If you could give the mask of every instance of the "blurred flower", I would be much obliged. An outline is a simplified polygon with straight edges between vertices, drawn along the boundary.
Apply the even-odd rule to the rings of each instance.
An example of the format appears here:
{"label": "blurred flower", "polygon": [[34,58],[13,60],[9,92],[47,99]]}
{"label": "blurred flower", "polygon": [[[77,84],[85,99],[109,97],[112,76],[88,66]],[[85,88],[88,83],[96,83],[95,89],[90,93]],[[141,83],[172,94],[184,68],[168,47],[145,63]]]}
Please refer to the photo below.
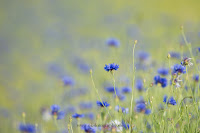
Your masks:
{"label": "blurred flower", "polygon": [[136,88],[138,91],[142,91],[144,89],[143,86],[143,81],[141,79],[137,79],[136,82]]}
{"label": "blurred flower", "polygon": [[186,73],[186,69],[185,66],[179,64],[175,64],[173,69],[173,73],[181,74],[185,74]]}
{"label": "blurred flower", "polygon": [[114,38],[109,38],[106,42],[107,45],[110,46],[118,47],[120,45],[120,41]]}
{"label": "blurred flower", "polygon": [[52,117],[51,118],[51,113],[49,109],[50,108],[44,107],[41,108],[42,119],[45,121],[49,121]]}
{"label": "blurred flower", "polygon": [[110,104],[104,101],[100,102],[100,101],[95,102],[97,103],[97,106],[103,107],[105,107],[103,106],[108,107]]}
{"label": "blurred flower", "polygon": [[30,124],[22,124],[22,122],[19,126],[19,131],[21,131],[23,133],[36,133],[36,127],[34,125]]}
{"label": "blurred flower", "polygon": [[85,131],[87,133],[96,133],[96,128],[91,126],[88,124],[83,124],[82,126],[81,124],[81,129]]}
{"label": "blurred flower", "polygon": [[158,75],[154,77],[155,84],[158,85],[156,84],[161,84],[162,88],[165,88],[167,85],[167,79],[166,78],[162,78]]}
{"label": "blurred flower", "polygon": [[199,74],[198,76],[197,74],[193,76],[193,78],[195,81],[196,82],[200,81],[199,80]]}
{"label": "blurred flower", "polygon": [[122,127],[120,126],[121,124],[121,122],[117,120],[113,120],[115,121],[111,121],[109,124],[112,130],[113,132],[113,130],[117,132],[122,132]]}
{"label": "blurred flower", "polygon": [[143,101],[143,97],[140,97],[140,99],[136,101],[135,111],[139,113],[143,113],[148,115],[149,114],[151,113],[151,110],[146,108],[146,105],[144,99]]}
{"label": "blurred flower", "polygon": [[129,87],[122,87],[121,90],[122,88],[122,93],[129,93],[133,90]]}
{"label": "blurred flower", "polygon": [[108,64],[107,66],[106,63],[104,69],[109,72],[109,71],[118,70],[119,66],[118,64],[112,63],[113,64]]}
{"label": "blurred flower", "polygon": [[83,118],[84,116],[84,114],[79,114],[75,113],[75,114],[71,116],[74,118]]}
{"label": "blurred flower", "polygon": [[128,128],[129,130],[130,125],[125,123],[122,119],[122,124],[123,128],[127,130]]}
{"label": "blurred flower", "polygon": [[73,78],[69,77],[66,77],[66,76],[62,78],[62,80],[65,86],[71,86],[75,84],[75,82]]}
{"label": "blurred flower", "polygon": [[144,51],[139,51],[141,52],[138,52],[137,56],[140,61],[144,61],[148,59],[149,57],[149,53],[148,53]]}
{"label": "blurred flower", "polygon": [[117,92],[118,92],[118,88],[116,86],[114,90],[114,87],[109,86],[111,87],[106,87],[105,90],[110,93],[115,93],[115,89],[116,91]]}
{"label": "blurred flower", "polygon": [[199,53],[200,51],[200,46],[198,49]]}
{"label": "blurred flower", "polygon": [[93,106],[91,102],[81,102],[79,105],[80,109],[91,109]]}
{"label": "blurred flower", "polygon": [[167,69],[169,68],[159,68],[157,72],[161,75],[165,76],[168,75],[169,70]]}
{"label": "blurred flower", "polygon": [[181,86],[179,82],[182,82],[181,78],[180,80],[181,76],[181,75],[174,74],[172,79],[173,81],[173,83],[171,84],[175,85],[176,88],[180,88]]}
{"label": "blurred flower", "polygon": [[120,107],[118,104],[115,108],[116,111],[118,112],[122,111],[120,112],[125,113],[127,114],[129,110],[128,108]]}
{"label": "blurred flower", "polygon": [[171,57],[172,58],[180,59],[181,57],[180,53],[176,52],[171,52],[169,53]]}
{"label": "blurred flower", "polygon": [[91,119],[89,120],[94,120],[95,116],[93,113],[89,113],[84,115],[86,116],[84,117]]}
{"label": "blurred flower", "polygon": [[188,65],[189,67],[193,65],[193,63],[191,61],[192,58],[186,58],[188,57],[184,58],[181,62],[181,65],[186,66]]}
{"label": "blurred flower", "polygon": [[125,98],[125,95],[121,94],[120,92],[116,92],[116,96],[115,93],[113,94],[115,99],[117,94],[117,98],[120,98],[118,99],[122,101],[125,100],[126,96]]}
{"label": "blurred flower", "polygon": [[52,105],[51,108],[51,112],[52,116],[54,116],[57,120],[62,119],[65,117],[65,112],[63,111],[58,111],[60,110],[60,106],[56,105]]}
{"label": "blurred flower", "polygon": [[168,98],[167,95],[165,95],[163,99],[163,102],[166,103],[167,101],[167,104],[176,105],[176,101],[175,100],[173,97],[173,96],[168,99],[168,102],[167,99]]}

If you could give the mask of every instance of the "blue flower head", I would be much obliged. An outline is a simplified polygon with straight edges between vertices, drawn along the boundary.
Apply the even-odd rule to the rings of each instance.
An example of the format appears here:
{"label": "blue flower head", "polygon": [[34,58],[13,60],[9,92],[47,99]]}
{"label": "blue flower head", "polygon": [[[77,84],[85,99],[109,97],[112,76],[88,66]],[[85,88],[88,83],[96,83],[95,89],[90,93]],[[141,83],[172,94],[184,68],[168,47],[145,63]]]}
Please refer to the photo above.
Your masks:
{"label": "blue flower head", "polygon": [[180,64],[175,64],[173,69],[173,73],[181,74],[185,74],[186,72],[186,70],[185,66],[184,66]]}
{"label": "blue flower head", "polygon": [[52,105],[51,108],[51,115],[55,117],[57,120],[62,119],[65,117],[65,112],[63,111],[59,111],[60,109],[61,108],[57,105]]}
{"label": "blue flower head", "polygon": [[130,87],[123,87],[122,89],[122,93],[130,93],[132,91]]}
{"label": "blue flower head", "polygon": [[115,93],[113,94],[114,96],[115,99],[117,94],[117,98],[122,101],[125,100],[126,97],[124,97],[126,96],[117,91],[115,96]]}
{"label": "blue flower head", "polygon": [[96,104],[97,102],[97,106],[103,107],[105,107],[103,106],[108,107],[110,104],[104,101],[103,102],[97,101]]}
{"label": "blue flower head", "polygon": [[198,49],[199,53],[200,51],[200,46]]}
{"label": "blue flower head", "polygon": [[91,126],[88,124],[83,124],[85,125],[81,125],[81,129],[85,131],[87,133],[96,133],[96,128]]}
{"label": "blue flower head", "polygon": [[167,85],[167,79],[166,78],[162,78],[158,75],[154,77],[154,81],[156,85],[159,84],[161,84],[162,88],[165,88]]}
{"label": "blue flower head", "polygon": [[142,61],[143,61],[149,58],[149,53],[148,53],[144,51],[140,51],[137,56],[138,56],[139,60]]}
{"label": "blue flower head", "polygon": [[116,111],[119,112],[121,110],[122,113],[126,113],[127,114],[129,110],[128,108],[120,107],[118,104],[115,108]]}
{"label": "blue flower head", "polygon": [[120,41],[114,38],[109,38],[106,42],[107,45],[110,46],[118,47],[120,45]]}
{"label": "blue flower head", "polygon": [[71,116],[74,118],[83,118],[84,116],[84,114],[79,114],[75,113],[75,114]]}
{"label": "blue flower head", "polygon": [[93,106],[91,102],[81,102],[79,105],[80,108],[83,109],[91,109]]}
{"label": "blue flower head", "polygon": [[124,129],[128,130],[130,126],[127,122],[126,124],[122,119],[122,125]]}
{"label": "blue flower head", "polygon": [[151,110],[146,108],[146,104],[144,103],[137,103],[135,107],[135,111],[139,113],[143,113],[148,115],[149,114],[151,113]]}
{"label": "blue flower head", "polygon": [[176,52],[171,52],[169,53],[171,57],[172,58],[180,59],[181,57],[180,53]]}
{"label": "blue flower head", "polygon": [[118,70],[119,66],[118,64],[112,63],[113,64],[109,64],[107,65],[106,63],[104,69],[109,72],[110,70],[110,72],[114,70]]}
{"label": "blue flower head", "polygon": [[86,116],[84,117],[91,119],[89,120],[94,120],[95,116],[93,113],[89,113],[84,115]]}
{"label": "blue flower head", "polygon": [[168,75],[169,71],[167,68],[159,68],[157,72],[161,75],[165,76]]}
{"label": "blue flower head", "polygon": [[22,122],[19,126],[19,131],[21,131],[23,133],[36,133],[36,127],[34,125],[30,124],[22,124]]}
{"label": "blue flower head", "polygon": [[114,90],[114,87],[106,87],[105,90],[110,93],[115,93],[115,89],[117,93],[118,92],[118,88],[116,86]]}
{"label": "blue flower head", "polygon": [[143,89],[143,81],[141,79],[137,79],[139,80],[136,80],[136,88],[138,91],[142,91]]}
{"label": "blue flower head", "polygon": [[199,74],[198,76],[197,74],[193,76],[194,81],[197,82],[199,81]]}
{"label": "blue flower head", "polygon": [[175,105],[176,105],[176,102],[174,98],[172,97],[169,98],[167,102],[167,99],[168,97],[165,95],[163,99],[163,102],[168,104]]}
{"label": "blue flower head", "polygon": [[73,78],[69,77],[66,77],[66,76],[62,78],[62,80],[65,86],[71,86],[75,84],[75,80],[74,82]]}

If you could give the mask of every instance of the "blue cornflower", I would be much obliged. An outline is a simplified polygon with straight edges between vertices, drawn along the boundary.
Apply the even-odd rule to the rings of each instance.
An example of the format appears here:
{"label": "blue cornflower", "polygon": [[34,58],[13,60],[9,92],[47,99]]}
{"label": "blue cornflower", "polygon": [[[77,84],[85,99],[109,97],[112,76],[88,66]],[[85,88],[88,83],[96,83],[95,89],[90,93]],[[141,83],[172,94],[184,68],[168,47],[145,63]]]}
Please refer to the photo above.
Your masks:
{"label": "blue cornflower", "polygon": [[86,116],[84,117],[91,119],[89,120],[94,120],[95,116],[93,113],[89,113],[84,115]]}
{"label": "blue cornflower", "polygon": [[119,112],[121,108],[122,113],[126,113],[127,114],[129,110],[128,108],[120,107],[118,104],[115,108],[116,111]]}
{"label": "blue cornflower", "polygon": [[113,94],[114,96],[115,99],[117,94],[117,98],[122,101],[125,100],[126,96],[125,98],[125,95],[121,94],[120,92],[116,92],[116,96],[115,93]]}
{"label": "blue cornflower", "polygon": [[122,93],[129,93],[133,90],[129,87],[124,87],[120,89],[122,90]]}
{"label": "blue cornflower", "polygon": [[136,112],[141,113],[147,114],[147,115],[151,113],[151,110],[146,108],[146,104],[144,103],[138,103],[137,105],[136,103],[135,110]]}
{"label": "blue cornflower", "polygon": [[51,115],[55,117],[57,120],[62,119],[65,117],[65,112],[63,111],[58,111],[60,110],[60,106],[56,105],[52,105],[51,108]]}
{"label": "blue cornflower", "polygon": [[110,46],[118,47],[120,45],[120,41],[114,38],[109,38],[106,42],[107,45]]}
{"label": "blue cornflower", "polygon": [[116,91],[117,92],[118,92],[118,88],[116,86],[114,90],[114,87],[106,87],[105,89],[106,91],[111,93],[115,93],[115,89]]}
{"label": "blue cornflower", "polygon": [[19,126],[19,131],[21,131],[23,133],[36,133],[36,127],[34,125],[30,124],[22,124],[22,122]]}
{"label": "blue cornflower", "polygon": [[71,116],[74,118],[83,118],[84,116],[84,114],[79,114],[75,113],[75,114]]}
{"label": "blue cornflower", "polygon": [[168,68],[159,68],[157,72],[161,75],[165,76],[168,75],[169,71]]}
{"label": "blue cornflower", "polygon": [[198,49],[199,53],[200,51],[200,46]]}
{"label": "blue cornflower", "polygon": [[138,55],[137,55],[139,59],[139,60],[143,61],[149,58],[149,53],[148,53],[144,51],[142,51],[138,52]]}
{"label": "blue cornflower", "polygon": [[127,130],[128,128],[129,130],[130,125],[128,123],[126,124],[122,119],[122,124],[123,128]]}
{"label": "blue cornflower", "polygon": [[91,102],[81,102],[79,105],[80,108],[83,109],[91,109],[93,106]]}
{"label": "blue cornflower", "polygon": [[180,53],[176,52],[171,52],[169,53],[171,57],[172,58],[180,59],[181,57]]}
{"label": "blue cornflower", "polygon": [[163,102],[168,104],[175,105],[176,105],[176,102],[174,98],[173,97],[173,96],[168,99],[168,102],[167,99],[168,97],[165,95],[163,99]]}
{"label": "blue cornflower", "polygon": [[100,102],[101,101],[98,101],[96,102],[98,106],[102,107],[106,106],[104,107],[108,107],[110,104],[104,101]]}
{"label": "blue cornflower", "polygon": [[186,73],[186,69],[185,66],[184,66],[180,64],[175,64],[173,69],[173,73],[176,73],[181,74],[181,73],[185,74]]}
{"label": "blue cornflower", "polygon": [[75,84],[75,82],[73,78],[65,76],[65,77],[62,78],[62,80],[65,86],[71,86]]}
{"label": "blue cornflower", "polygon": [[142,91],[143,89],[143,81],[141,79],[137,79],[139,80],[136,80],[136,88],[138,91]]}
{"label": "blue cornflower", "polygon": [[92,127],[88,124],[83,124],[85,125],[81,125],[81,129],[85,131],[87,133],[96,133],[96,128],[94,127]]}
{"label": "blue cornflower", "polygon": [[193,78],[195,81],[196,82],[200,81],[199,80],[199,74],[198,76],[197,74],[193,76]]}
{"label": "blue cornflower", "polygon": [[167,85],[167,79],[166,78],[162,78],[158,75],[154,77],[155,84],[158,85],[156,84],[161,84],[162,88],[165,88]]}
{"label": "blue cornflower", "polygon": [[109,72],[110,70],[110,72],[114,70],[118,70],[119,66],[118,64],[112,63],[113,64],[109,64],[107,65],[106,63],[104,69]]}

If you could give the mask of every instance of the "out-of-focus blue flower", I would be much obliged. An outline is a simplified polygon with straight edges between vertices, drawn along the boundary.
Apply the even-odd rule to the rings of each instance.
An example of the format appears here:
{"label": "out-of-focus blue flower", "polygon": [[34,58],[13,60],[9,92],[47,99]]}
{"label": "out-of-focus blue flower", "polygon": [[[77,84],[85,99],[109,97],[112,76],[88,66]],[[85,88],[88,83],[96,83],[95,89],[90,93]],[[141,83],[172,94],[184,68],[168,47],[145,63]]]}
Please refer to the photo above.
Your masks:
{"label": "out-of-focus blue flower", "polygon": [[92,127],[88,124],[83,124],[85,125],[81,125],[81,129],[85,131],[87,133],[96,133],[96,128],[94,127]]}
{"label": "out-of-focus blue flower", "polygon": [[148,53],[144,51],[139,51],[141,52],[138,52],[137,56],[140,61],[144,61],[149,58],[149,53]]}
{"label": "out-of-focus blue flower", "polygon": [[95,102],[97,103],[97,106],[103,107],[105,107],[103,106],[108,107],[110,104],[104,101],[100,102],[100,101]]}
{"label": "out-of-focus blue flower", "polygon": [[143,89],[143,81],[141,79],[137,79],[136,82],[136,88],[138,91],[142,91]]}
{"label": "out-of-focus blue flower", "polygon": [[159,68],[157,72],[161,75],[165,76],[168,75],[169,71],[168,68]]}
{"label": "out-of-focus blue flower", "polygon": [[176,102],[174,98],[173,97],[173,96],[168,99],[168,102],[167,99],[168,97],[165,95],[163,99],[163,102],[168,104],[175,105],[176,105]]}
{"label": "out-of-focus blue flower", "polygon": [[113,64],[109,64],[107,65],[106,63],[104,69],[109,72],[109,71],[118,70],[119,66],[118,64],[112,63]]}
{"label": "out-of-focus blue flower", "polygon": [[114,38],[110,38],[108,39],[107,39],[106,43],[108,46],[112,46],[117,47],[120,45],[120,41]]}
{"label": "out-of-focus blue flower", "polygon": [[129,93],[133,90],[129,87],[123,87],[121,88],[122,92],[123,93]]}
{"label": "out-of-focus blue flower", "polygon": [[116,96],[115,93],[113,94],[115,99],[117,94],[117,98],[120,98],[118,99],[122,101],[125,100],[126,96],[125,98],[125,95],[121,94],[120,92],[116,92]]}
{"label": "out-of-focus blue flower", "polygon": [[62,78],[62,80],[65,86],[71,86],[75,84],[75,82],[73,78],[65,76],[65,77]]}
{"label": "out-of-focus blue flower", "polygon": [[159,84],[161,84],[162,88],[165,88],[167,85],[167,79],[166,78],[162,78],[158,75],[154,77],[154,81],[156,85]]}
{"label": "out-of-focus blue flower", "polygon": [[84,116],[84,114],[79,114],[75,113],[75,114],[71,116],[74,118],[83,118]]}
{"label": "out-of-focus blue flower", "polygon": [[91,109],[93,106],[91,102],[81,102],[79,105],[80,108],[83,109]]}
{"label": "out-of-focus blue flower", "polygon": [[23,133],[36,133],[36,127],[34,125],[30,124],[22,124],[22,122],[19,126],[19,131]]}
{"label": "out-of-focus blue flower", "polygon": [[127,130],[128,128],[129,130],[130,125],[127,123],[125,123],[122,119],[122,124],[123,128]]}
{"label": "out-of-focus blue flower", "polygon": [[121,109],[122,113],[126,113],[127,114],[129,110],[128,108],[120,107],[118,104],[115,108],[115,110],[119,112]]}
{"label": "out-of-focus blue flower", "polygon": [[58,111],[60,110],[60,106],[56,105],[52,105],[51,108],[51,112],[52,116],[56,117],[57,120],[62,119],[65,117],[65,112],[63,111]]}
{"label": "out-of-focus blue flower", "polygon": [[84,117],[91,119],[89,120],[94,120],[95,116],[93,113],[89,113],[84,115],[86,116]]}
{"label": "out-of-focus blue flower", "polygon": [[200,81],[199,80],[199,74],[198,76],[197,74],[193,76],[193,78],[195,81],[196,82]]}
{"label": "out-of-focus blue flower", "polygon": [[200,46],[198,49],[199,53],[200,51]]}
{"label": "out-of-focus blue flower", "polygon": [[135,110],[136,112],[141,113],[147,114],[147,115],[151,113],[151,110],[146,108],[146,104],[142,103],[138,103],[137,105],[136,103]]}
{"label": "out-of-focus blue flower", "polygon": [[181,74],[185,74],[186,72],[186,70],[185,66],[184,66],[180,64],[175,64],[173,69],[173,73]]}
{"label": "out-of-focus blue flower", "polygon": [[180,59],[181,57],[180,53],[176,52],[171,52],[169,53],[171,57],[172,58]]}
{"label": "out-of-focus blue flower", "polygon": [[106,87],[105,90],[110,93],[115,93],[115,89],[116,91],[117,92],[118,92],[118,88],[116,86],[114,90],[114,87],[110,86],[111,87]]}
{"label": "out-of-focus blue flower", "polygon": [[144,98],[141,96],[140,95],[139,99],[136,99],[136,104],[143,103],[145,104]]}

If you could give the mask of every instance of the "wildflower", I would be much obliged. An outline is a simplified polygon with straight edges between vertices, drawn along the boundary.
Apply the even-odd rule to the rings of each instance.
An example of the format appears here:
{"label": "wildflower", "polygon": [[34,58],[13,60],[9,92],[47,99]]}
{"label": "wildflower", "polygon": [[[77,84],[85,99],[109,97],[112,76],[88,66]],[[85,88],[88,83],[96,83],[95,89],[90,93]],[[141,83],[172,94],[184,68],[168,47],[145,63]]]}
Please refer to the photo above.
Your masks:
{"label": "wildflower", "polygon": [[199,75],[194,75],[193,78],[195,82],[198,82],[199,80]]}
{"label": "wildflower", "polygon": [[200,46],[198,49],[199,53],[200,51]]}
{"label": "wildflower", "polygon": [[89,113],[84,115],[86,116],[84,117],[91,119],[89,120],[94,120],[95,116],[93,113]]}
{"label": "wildflower", "polygon": [[162,88],[165,88],[167,85],[167,79],[166,78],[162,78],[158,75],[154,77],[155,84],[158,85],[156,84],[161,84]]}
{"label": "wildflower", "polygon": [[120,41],[114,38],[109,38],[108,40],[107,38],[106,44],[109,46],[118,47],[120,45]]}
{"label": "wildflower", "polygon": [[118,70],[119,66],[118,64],[112,63],[113,64],[109,64],[107,65],[106,63],[104,69],[109,72],[109,71],[112,72],[114,70]]}
{"label": "wildflower", "polygon": [[165,95],[163,99],[163,102],[168,104],[175,105],[176,105],[176,102],[174,98],[173,97],[173,96],[168,99],[168,102],[167,99],[168,97]]}
{"label": "wildflower", "polygon": [[98,101],[96,102],[98,106],[103,107],[108,107],[110,104],[104,101],[102,102]]}
{"label": "wildflower", "polygon": [[126,113],[127,114],[129,110],[128,108],[120,107],[118,104],[115,108],[116,111],[120,112],[121,110],[122,113]]}
{"label": "wildflower", "polygon": [[137,80],[136,81],[136,88],[138,91],[142,91],[143,89],[143,81],[139,79]]}
{"label": "wildflower", "polygon": [[151,110],[150,109],[146,109],[146,104],[142,103],[138,103],[137,105],[136,103],[135,110],[136,112],[141,113],[147,114],[147,115],[151,113]]}
{"label": "wildflower", "polygon": [[54,118],[58,119],[56,120],[63,119],[65,116],[65,112],[64,111],[60,111],[59,113],[60,107],[57,105],[52,105],[51,108],[51,113],[53,117],[54,115]]}
{"label": "wildflower", "polygon": [[182,75],[173,74],[172,82],[173,86],[174,84],[176,88],[180,88],[181,86],[179,82],[182,82],[181,78],[180,80],[181,76]]}
{"label": "wildflower", "polygon": [[188,65],[189,67],[193,65],[193,63],[191,61],[192,58],[187,58],[187,57],[183,59],[181,63],[181,65],[186,66]]}
{"label": "wildflower", "polygon": [[41,111],[42,118],[44,121],[48,121],[52,118],[51,113],[48,107],[43,107],[39,110]]}
{"label": "wildflower", "polygon": [[115,93],[113,94],[115,99],[117,95],[117,97],[118,99],[122,101],[125,100],[126,96],[125,98],[125,95],[121,94],[120,92],[116,92],[116,96]]}
{"label": "wildflower", "polygon": [[23,133],[36,133],[36,127],[34,125],[30,124],[22,124],[22,122],[19,126],[19,131],[21,131]]}
{"label": "wildflower", "polygon": [[70,77],[66,77],[66,76],[62,78],[62,80],[65,86],[71,86],[75,84],[74,80]]}
{"label": "wildflower", "polygon": [[180,53],[176,52],[171,52],[169,53],[171,57],[172,58],[180,59],[181,57]]}
{"label": "wildflower", "polygon": [[114,87],[106,87],[105,90],[110,93],[115,93],[115,89],[117,93],[118,92],[118,88],[116,86],[114,90]]}
{"label": "wildflower", "polygon": [[122,89],[122,93],[130,93],[132,91],[130,87],[123,87]]}
{"label": "wildflower", "polygon": [[80,108],[83,109],[91,109],[92,107],[92,103],[90,102],[81,102],[79,105]]}
{"label": "wildflower", "polygon": [[110,128],[111,126],[112,131],[121,132],[122,132],[122,127],[120,126],[121,124],[121,122],[117,120],[113,120],[115,121],[111,121],[109,124]]}
{"label": "wildflower", "polygon": [[87,133],[96,133],[96,128],[91,126],[88,124],[83,124],[85,125],[81,125],[81,129],[85,131]]}
{"label": "wildflower", "polygon": [[146,51],[141,51],[139,52],[138,53],[138,57],[140,61],[144,61],[149,58],[149,53],[145,52]]}
{"label": "wildflower", "polygon": [[79,114],[75,113],[75,114],[71,116],[74,118],[83,118],[84,116],[84,114]]}
{"label": "wildflower", "polygon": [[175,64],[173,69],[173,73],[181,74],[185,74],[186,73],[186,69],[185,66],[179,64]]}
{"label": "wildflower", "polygon": [[157,72],[161,75],[165,76],[168,75],[169,70],[166,68],[159,68]]}
{"label": "wildflower", "polygon": [[123,128],[127,130],[128,128],[129,130],[130,125],[125,123],[122,119],[122,124]]}

